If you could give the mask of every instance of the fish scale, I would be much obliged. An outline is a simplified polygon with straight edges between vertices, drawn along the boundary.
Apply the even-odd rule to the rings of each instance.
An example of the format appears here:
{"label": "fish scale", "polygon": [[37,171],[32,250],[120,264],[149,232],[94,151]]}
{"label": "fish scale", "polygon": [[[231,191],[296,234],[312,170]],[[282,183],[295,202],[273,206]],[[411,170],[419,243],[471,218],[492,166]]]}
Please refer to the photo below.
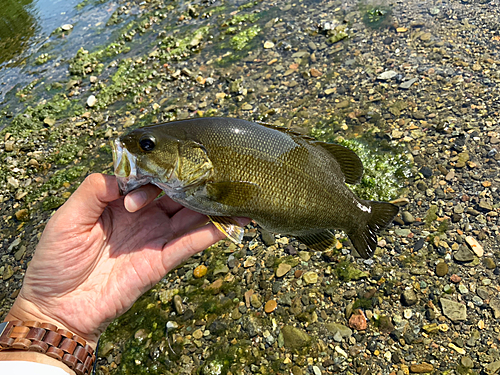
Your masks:
{"label": "fish scale", "polygon": [[[389,203],[362,201],[345,184],[346,180],[352,183],[360,180],[362,173],[362,165],[355,153],[342,146],[319,142],[286,129],[229,118],[201,118],[154,125],[137,129],[115,141],[115,173],[125,192],[141,184],[150,182],[159,186],[174,200],[193,210],[209,215],[214,224],[236,242],[242,235],[242,229],[227,217],[235,216],[250,217],[267,230],[296,237],[313,249],[324,250],[336,243],[331,229],[341,229],[347,233],[360,255],[367,257],[375,250],[377,232],[388,224],[398,212],[397,207]],[[127,168],[123,168],[125,162],[119,150],[126,150]],[[146,142],[153,150],[143,150],[140,142]],[[134,173],[122,172],[133,169]]]}

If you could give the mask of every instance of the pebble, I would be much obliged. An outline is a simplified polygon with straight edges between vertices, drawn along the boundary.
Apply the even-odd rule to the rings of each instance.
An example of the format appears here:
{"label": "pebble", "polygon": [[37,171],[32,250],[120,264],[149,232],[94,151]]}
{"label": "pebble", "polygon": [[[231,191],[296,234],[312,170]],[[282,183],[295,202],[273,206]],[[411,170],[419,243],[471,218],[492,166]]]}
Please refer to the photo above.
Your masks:
{"label": "pebble", "polygon": [[490,307],[493,311],[495,319],[500,319],[500,299],[496,297],[495,297],[491,299],[489,305]]}
{"label": "pebble", "polygon": [[270,49],[274,47],[274,43],[270,41],[266,41],[264,44],[264,48],[266,49]]}
{"label": "pebble", "polygon": [[180,315],[184,314],[184,307],[182,302],[182,298],[180,295],[176,294],[173,298],[173,303],[177,314]]}
{"label": "pebble", "polygon": [[9,142],[5,142],[4,148],[5,146],[5,151],[10,152],[12,152],[14,150],[14,146],[15,142],[13,141],[7,141]]}
{"label": "pebble", "polygon": [[262,302],[260,300],[260,296],[256,293],[255,293],[251,295],[250,300],[251,305],[256,309],[258,309],[262,306]]}
{"label": "pebble", "polygon": [[193,272],[193,276],[196,278],[200,278],[206,275],[208,268],[204,265],[200,265],[196,267]]}
{"label": "pebble", "polygon": [[402,83],[401,83],[399,87],[402,89],[408,89],[419,79],[415,78],[413,78],[409,80]]}
{"label": "pebble", "polygon": [[333,336],[335,341],[340,342],[345,338],[348,338],[352,336],[352,330],[348,327],[342,324],[338,323],[327,323],[325,326],[326,329],[331,332]]}
{"label": "pebble", "polygon": [[14,255],[16,261],[20,261],[24,256],[26,251],[26,246],[22,245],[19,249]]}
{"label": "pebble", "polygon": [[440,303],[442,308],[443,314],[448,318],[454,322],[466,320],[467,316],[467,309],[465,305],[461,303],[450,300],[446,298],[440,298]]}
{"label": "pebble", "polygon": [[269,314],[270,313],[274,311],[277,307],[277,302],[274,300],[268,300],[266,303],[264,308],[265,312]]}
{"label": "pebble", "polygon": [[71,31],[69,30],[73,29],[73,25],[69,24],[63,24],[61,27],[62,30],[67,31]]}
{"label": "pebble", "polygon": [[358,309],[349,319],[349,327],[356,330],[361,331],[362,331],[366,330],[368,326],[366,317],[362,310]]}
{"label": "pebble", "polygon": [[281,328],[281,333],[283,334],[284,344],[285,347],[292,350],[298,350],[303,348],[307,346],[312,342],[312,338],[305,332],[298,328],[286,325]]}
{"label": "pebble", "polygon": [[420,364],[414,364],[410,366],[410,372],[415,373],[429,373],[433,371],[434,371],[434,369],[433,365],[426,363],[422,363]]}
{"label": "pebble", "polygon": [[474,237],[470,236],[466,236],[465,240],[472,250],[476,255],[476,256],[481,257],[484,255],[484,252],[483,248]]}
{"label": "pebble", "polygon": [[97,102],[97,100],[95,96],[94,95],[90,95],[87,100],[87,106],[90,107],[94,107]]}
{"label": "pebble", "polygon": [[453,256],[456,261],[461,262],[470,262],[474,260],[474,255],[468,248],[463,245],[460,245],[459,250],[455,252]]}
{"label": "pebble", "polygon": [[316,272],[312,271],[308,272],[305,272],[303,275],[303,279],[306,283],[307,284],[316,284],[318,281],[318,275]]}
{"label": "pebble", "polygon": [[448,272],[448,264],[444,262],[439,262],[436,266],[436,270],[435,272],[437,276],[441,277],[445,276]]}
{"label": "pebble", "polygon": [[4,281],[8,280],[13,276],[14,272],[13,268],[9,263],[5,268],[3,273],[2,278]]}
{"label": "pebble", "polygon": [[395,71],[391,70],[381,73],[377,78],[379,80],[389,80],[393,78],[399,74]]}
{"label": "pebble", "polygon": [[276,271],[276,277],[282,277],[286,274],[291,270],[292,266],[286,263],[283,262],[279,264]]}
{"label": "pebble", "polygon": [[411,224],[415,222],[413,215],[407,211],[403,211],[402,214],[402,218],[405,224]]}
{"label": "pebble", "polygon": [[256,257],[252,256],[248,256],[250,257],[247,257],[244,263],[244,267],[247,268],[254,266],[256,263]]}
{"label": "pebble", "polygon": [[17,220],[24,222],[25,222],[29,221],[30,217],[29,211],[26,209],[23,209],[16,211],[15,215]]}
{"label": "pebble", "polygon": [[416,294],[414,290],[412,289],[405,289],[401,297],[402,303],[407,306],[411,306],[417,303],[418,299]]}

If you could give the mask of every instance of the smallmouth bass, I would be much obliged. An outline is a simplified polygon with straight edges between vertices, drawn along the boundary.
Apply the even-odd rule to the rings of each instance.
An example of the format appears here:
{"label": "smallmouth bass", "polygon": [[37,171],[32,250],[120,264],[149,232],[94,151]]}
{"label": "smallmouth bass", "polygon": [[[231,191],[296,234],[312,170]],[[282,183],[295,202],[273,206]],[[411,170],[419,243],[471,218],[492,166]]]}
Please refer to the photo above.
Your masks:
{"label": "smallmouth bass", "polygon": [[171,198],[184,206],[208,216],[213,223],[233,241],[241,242],[244,230],[230,216],[251,218],[268,231],[296,237],[300,241],[315,250],[326,250],[335,244],[336,240],[331,230],[340,228],[347,234],[359,254],[364,258],[371,256],[376,248],[378,232],[389,224],[398,213],[398,207],[390,203],[361,200],[345,185],[360,182],[363,172],[362,162],[354,152],[342,146],[318,141],[284,128],[258,124],[238,119],[210,117],[178,121],[148,126],[134,130],[115,140],[113,144],[114,167],[120,189],[124,195],[144,184],[151,183],[157,185]]}

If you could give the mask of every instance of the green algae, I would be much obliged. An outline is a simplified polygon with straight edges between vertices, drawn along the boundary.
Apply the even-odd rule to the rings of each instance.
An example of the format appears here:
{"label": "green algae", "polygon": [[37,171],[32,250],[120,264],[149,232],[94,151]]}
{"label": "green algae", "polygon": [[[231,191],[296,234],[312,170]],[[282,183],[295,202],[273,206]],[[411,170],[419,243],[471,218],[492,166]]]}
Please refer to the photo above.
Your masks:
{"label": "green algae", "polygon": [[241,31],[235,35],[230,39],[230,43],[231,47],[237,51],[241,51],[249,47],[250,44],[257,35],[261,32],[261,28],[257,25],[255,25]]}
{"label": "green algae", "polygon": [[197,28],[193,31],[188,31],[182,36],[175,34],[170,35],[161,40],[160,53],[158,53],[158,57],[162,60],[182,60],[197,52],[201,48],[202,42],[209,34],[212,27],[208,25]]}
{"label": "green algae", "polygon": [[335,272],[340,281],[347,282],[353,280],[358,280],[369,276],[369,273],[360,270],[355,267],[351,262],[347,261],[341,261],[335,268]]}
{"label": "green algae", "polygon": [[384,201],[394,199],[401,195],[405,180],[410,176],[410,162],[405,152],[401,149],[397,147],[385,145],[381,143],[377,144],[373,141],[370,143],[361,139],[353,139],[347,140],[341,137],[334,138],[331,132],[315,129],[312,132],[312,136],[319,140],[330,142],[334,140],[338,143],[352,150],[358,155],[362,162],[364,167],[364,171],[362,179],[360,183],[356,185],[350,185],[351,190],[358,195],[361,199]]}

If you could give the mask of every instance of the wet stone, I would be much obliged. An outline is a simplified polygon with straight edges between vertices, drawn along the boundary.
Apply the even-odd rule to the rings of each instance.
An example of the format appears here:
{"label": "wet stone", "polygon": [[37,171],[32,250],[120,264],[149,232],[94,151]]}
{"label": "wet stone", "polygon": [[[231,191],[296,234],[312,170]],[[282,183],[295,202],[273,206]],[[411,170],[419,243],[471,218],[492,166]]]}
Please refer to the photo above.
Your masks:
{"label": "wet stone", "polygon": [[500,319],[500,299],[495,297],[491,299],[489,305],[490,307],[493,311],[495,319]]}
{"label": "wet stone", "polygon": [[448,264],[444,262],[439,262],[436,266],[436,271],[435,271],[437,276],[441,277],[445,276],[448,272]]}
{"label": "wet stone", "polygon": [[316,284],[318,281],[318,274],[315,272],[311,271],[303,274],[303,278],[306,283],[309,284]]}
{"label": "wet stone", "polygon": [[471,262],[474,258],[474,254],[468,248],[463,245],[461,245],[458,251],[454,253],[453,258],[454,256],[455,261],[462,262]]}
{"label": "wet stone", "polygon": [[311,343],[312,339],[309,335],[300,329],[291,326],[285,325],[281,330],[282,335],[283,333],[284,343],[285,347],[291,350],[298,350],[307,347]]}
{"label": "wet stone", "polygon": [[466,320],[467,316],[467,310],[465,305],[445,298],[440,298],[440,302],[442,309],[444,315],[448,318],[454,322]]}
{"label": "wet stone", "polygon": [[173,298],[173,302],[175,310],[178,315],[182,315],[184,312],[184,307],[182,301],[182,297],[179,295],[175,295]]}
{"label": "wet stone", "polygon": [[266,230],[262,229],[260,229],[261,236],[262,240],[266,246],[271,246],[275,244],[275,239],[274,235],[270,232]]}
{"label": "wet stone", "polygon": [[413,215],[407,211],[403,211],[402,214],[402,218],[405,224],[411,224],[415,221]]}
{"label": "wet stone", "polygon": [[13,267],[9,264],[10,265],[6,265],[3,273],[2,277],[4,281],[8,280],[13,276],[14,272],[14,271]]}
{"label": "wet stone", "polygon": [[14,255],[16,261],[20,261],[23,258],[26,251],[26,246],[22,245],[19,249]]}
{"label": "wet stone", "polygon": [[352,336],[352,330],[348,327],[342,324],[336,323],[326,323],[325,327],[333,336],[335,341],[340,342],[345,338],[348,338]]}
{"label": "wet stone", "polygon": [[278,277],[282,277],[291,270],[292,266],[288,264],[284,263],[280,263],[276,271],[276,276]]}
{"label": "wet stone", "polygon": [[410,372],[415,373],[429,373],[433,371],[434,369],[433,365],[426,363],[423,363],[419,364],[414,364],[410,366]]}
{"label": "wet stone", "polygon": [[406,289],[403,293],[401,297],[402,303],[407,306],[411,306],[417,303],[418,299],[416,294],[414,290],[412,289]]}

